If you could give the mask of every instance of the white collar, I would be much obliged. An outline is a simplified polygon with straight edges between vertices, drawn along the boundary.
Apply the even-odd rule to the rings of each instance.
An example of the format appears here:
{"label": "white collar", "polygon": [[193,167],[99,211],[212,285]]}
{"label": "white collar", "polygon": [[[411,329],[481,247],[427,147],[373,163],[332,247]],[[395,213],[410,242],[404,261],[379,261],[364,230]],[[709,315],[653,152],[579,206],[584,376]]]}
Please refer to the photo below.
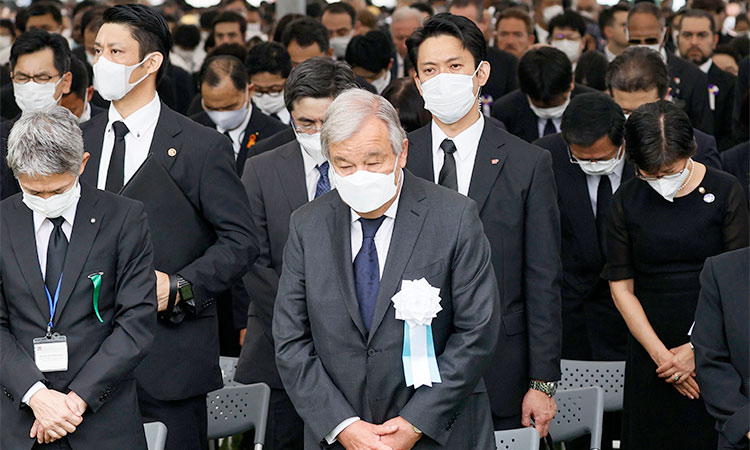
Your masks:
{"label": "white collar", "polygon": [[605,55],[607,58],[608,62],[611,62],[615,59],[617,55],[616,55],[610,50],[608,46],[605,46],[604,51],[605,51]]}
{"label": "white collar", "polygon": [[473,154],[477,148],[483,132],[485,119],[480,112],[479,119],[466,129],[456,136],[452,138],[448,138],[441,128],[437,124],[433,118],[431,128],[433,143],[433,156],[440,150],[440,144],[446,139],[451,139],[456,147],[456,153],[459,159],[463,161],[469,156]]}
{"label": "white collar", "polygon": [[[400,168],[399,183],[399,187],[398,192],[396,198],[389,208],[385,211],[384,216],[395,220],[398,207],[403,186],[404,171]],[[361,216],[357,212],[350,208],[351,214],[351,222],[353,223],[359,220]]]}
{"label": "white collar", "polygon": [[712,58],[708,58],[708,60],[704,63],[699,66],[700,70],[705,73],[707,74],[713,64]]}
{"label": "white collar", "polygon": [[662,59],[665,64],[668,64],[668,58],[666,49],[663,47],[662,47],[659,52]]}
{"label": "white collar", "polygon": [[310,175],[314,171],[316,171],[319,165],[326,161],[324,158],[320,163],[316,162],[314,158],[297,142],[295,137],[295,142],[296,142],[302,155],[303,161],[304,172],[306,177]]}
{"label": "white collar", "polygon": [[148,103],[124,119],[116,109],[113,104],[109,104],[108,119],[107,131],[112,131],[112,124],[116,121],[120,121],[124,122],[128,129],[130,134],[139,139],[150,127],[155,125],[159,118],[161,107],[160,97],[156,92],[153,99]]}

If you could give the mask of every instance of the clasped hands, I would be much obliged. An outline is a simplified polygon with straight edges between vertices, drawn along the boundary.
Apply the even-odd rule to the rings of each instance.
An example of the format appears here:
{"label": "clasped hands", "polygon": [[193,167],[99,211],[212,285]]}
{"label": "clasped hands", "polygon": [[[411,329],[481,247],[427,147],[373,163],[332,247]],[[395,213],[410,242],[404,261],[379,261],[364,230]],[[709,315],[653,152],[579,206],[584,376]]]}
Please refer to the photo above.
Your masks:
{"label": "clasped hands", "polygon": [[695,399],[699,398],[700,390],[696,380],[694,352],[688,343],[668,350],[659,354],[655,360],[657,367],[656,372],[658,377],[671,384],[683,395],[691,399]]}
{"label": "clasped hands", "polygon": [[44,388],[36,392],[29,400],[28,404],[34,413],[35,419],[29,434],[30,438],[36,439],[38,443],[50,443],[76,431],[76,429],[83,421],[83,414],[87,407],[86,402],[72,390],[66,395],[54,390]]}
{"label": "clasped hands", "polygon": [[348,450],[408,450],[412,448],[421,437],[422,435],[415,432],[411,424],[403,418],[398,416],[380,425],[371,424],[362,420],[353,423],[340,432],[336,439]]}

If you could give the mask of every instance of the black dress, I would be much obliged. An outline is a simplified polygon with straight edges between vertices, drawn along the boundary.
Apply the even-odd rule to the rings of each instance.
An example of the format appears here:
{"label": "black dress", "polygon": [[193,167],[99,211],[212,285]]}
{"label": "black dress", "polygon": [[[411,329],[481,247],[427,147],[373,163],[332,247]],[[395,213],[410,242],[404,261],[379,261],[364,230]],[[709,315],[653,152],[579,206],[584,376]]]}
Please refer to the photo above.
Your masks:
{"label": "black dress", "polygon": [[[608,258],[602,277],[611,281],[634,278],[634,290],[653,329],[668,349],[688,343],[688,333],[693,322],[700,288],[699,275],[706,258],[748,245],[748,211],[743,189],[733,176],[709,167],[702,182],[693,192],[670,203],[651,188],[646,181],[635,178],[623,184],[613,197],[610,207],[607,236]],[[656,365],[638,341],[630,334],[628,345],[625,377],[622,440],[622,448],[631,450],[654,449],[681,449],[714,450],[718,439],[713,420],[708,414],[702,400],[690,400],[656,375]]]}

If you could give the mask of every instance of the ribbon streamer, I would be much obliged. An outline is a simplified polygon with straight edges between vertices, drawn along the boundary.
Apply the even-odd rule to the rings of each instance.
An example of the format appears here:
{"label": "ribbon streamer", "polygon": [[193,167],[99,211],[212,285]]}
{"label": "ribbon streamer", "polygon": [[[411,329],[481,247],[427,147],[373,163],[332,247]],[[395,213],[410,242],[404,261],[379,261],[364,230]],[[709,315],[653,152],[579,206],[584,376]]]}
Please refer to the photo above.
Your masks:
{"label": "ribbon streamer", "polygon": [[432,329],[430,325],[410,325],[408,321],[404,321],[404,334],[402,360],[404,369],[404,373],[407,386],[412,386],[416,389],[424,385],[432,387],[432,383],[440,383],[441,379],[438,368],[435,353]]}
{"label": "ribbon streamer", "polygon": [[93,287],[93,306],[96,316],[100,323],[104,322],[100,314],[99,309],[99,296],[101,285],[102,272],[89,275],[89,279],[92,281]]}

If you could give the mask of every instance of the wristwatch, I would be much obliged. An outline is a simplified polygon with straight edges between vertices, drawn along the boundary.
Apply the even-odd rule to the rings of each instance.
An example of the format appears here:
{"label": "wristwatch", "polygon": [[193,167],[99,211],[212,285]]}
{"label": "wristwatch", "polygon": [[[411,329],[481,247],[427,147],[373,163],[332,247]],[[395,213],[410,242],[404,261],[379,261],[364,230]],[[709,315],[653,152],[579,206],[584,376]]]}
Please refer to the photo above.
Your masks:
{"label": "wristwatch", "polygon": [[181,299],[191,305],[194,296],[191,283],[183,278],[181,275],[177,274],[176,276],[177,280],[177,289],[180,295]]}
{"label": "wristwatch", "polygon": [[533,380],[531,380],[530,385],[530,389],[538,390],[544,393],[549,397],[553,397],[555,395],[557,388],[557,382],[548,382]]}

